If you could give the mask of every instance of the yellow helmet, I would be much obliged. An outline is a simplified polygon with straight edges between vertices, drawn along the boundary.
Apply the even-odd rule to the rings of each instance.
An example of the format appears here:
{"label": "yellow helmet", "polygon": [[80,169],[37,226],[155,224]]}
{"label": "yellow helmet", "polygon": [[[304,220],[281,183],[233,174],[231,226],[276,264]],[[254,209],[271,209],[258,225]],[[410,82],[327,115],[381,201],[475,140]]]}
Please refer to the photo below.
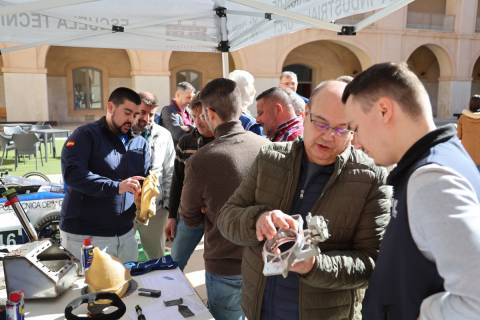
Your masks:
{"label": "yellow helmet", "polygon": [[131,277],[129,270],[125,268],[121,261],[96,247],[93,250],[93,256],[91,266],[85,271],[85,282],[88,286],[90,292],[111,292],[116,293],[119,297],[123,297],[127,291]]}

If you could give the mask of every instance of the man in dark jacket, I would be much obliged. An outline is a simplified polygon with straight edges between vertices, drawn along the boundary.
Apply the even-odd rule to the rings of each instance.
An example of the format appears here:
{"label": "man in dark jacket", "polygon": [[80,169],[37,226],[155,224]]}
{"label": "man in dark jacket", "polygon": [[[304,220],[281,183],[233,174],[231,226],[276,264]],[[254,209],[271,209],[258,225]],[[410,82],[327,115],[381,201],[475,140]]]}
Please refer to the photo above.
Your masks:
{"label": "man in dark jacket", "polygon": [[195,88],[188,82],[181,82],[177,84],[175,95],[170,104],[171,105],[164,106],[161,110],[161,116],[156,122],[170,131],[175,147],[181,137],[191,132],[193,123],[189,112],[188,107],[195,93]]}
{"label": "man in dark jacket", "polygon": [[394,189],[392,216],[381,245],[376,267],[366,293],[362,312],[364,320],[431,319],[439,320],[448,319],[462,320],[479,318],[480,312],[480,176],[475,165],[457,137],[454,126],[435,128],[428,94],[421,82],[406,64],[382,63],[373,66],[356,76],[344,91],[343,100],[346,104],[351,127],[355,131],[360,144],[379,164],[386,165],[398,164],[388,176],[388,182]]}
{"label": "man in dark jacket", "polygon": [[198,149],[210,142],[214,139],[213,133],[206,122],[203,116],[202,106],[198,94],[192,101],[192,115],[196,128],[190,133],[180,139],[176,149],[176,156],[174,166],[174,172],[172,184],[170,191],[169,214],[167,225],[165,229],[166,237],[173,240],[171,252],[172,258],[177,262],[180,269],[183,270],[195,248],[203,236],[204,232],[204,228],[203,223],[194,227],[189,227],[184,221],[178,213],[184,180],[185,163],[190,157],[196,153]]}
{"label": "man in dark jacket", "polygon": [[[341,96],[346,83],[335,81],[327,81],[316,88],[313,92],[304,122],[304,139],[286,143],[273,143],[262,148],[247,177],[223,207],[217,220],[218,229],[229,240],[238,245],[244,246],[242,265],[243,286],[242,291],[242,306],[248,319],[281,320],[330,319],[334,320],[356,319],[360,318],[360,306],[363,290],[374,267],[374,262],[390,208],[390,188],[384,185],[385,170],[375,166],[371,159],[351,146],[352,132],[347,128],[348,124]],[[262,254],[263,240],[273,238],[277,233],[277,228],[296,230],[296,222],[290,215],[301,214],[304,220],[309,211],[313,215],[321,215],[327,220],[330,237],[327,241],[319,244],[320,254],[291,265],[287,279],[278,275],[264,276]]]}
{"label": "man in dark jacket", "polygon": [[134,197],[141,189],[140,182],[147,173],[150,166],[150,157],[149,146],[142,136],[133,137],[131,130],[132,124],[139,114],[140,96],[129,88],[117,88],[111,94],[108,101],[106,116],[95,122],[78,127],[67,140],[62,151],[61,161],[63,178],[66,185],[66,192],[62,207],[60,224],[62,245],[79,259],[82,242],[86,238],[91,236],[93,245],[106,250],[123,261],[136,260],[138,253],[133,224],[135,213]]}
{"label": "man in dark jacket", "polygon": [[243,315],[240,305],[241,271],[241,260],[242,248],[233,244],[224,238],[219,232],[216,225],[216,220],[220,209],[245,177],[262,145],[269,141],[249,131],[245,131],[238,119],[241,111],[240,97],[239,92],[234,81],[228,79],[220,78],[210,81],[201,92],[200,97],[207,121],[215,136],[215,140],[200,149],[187,161],[184,184],[179,211],[186,224],[192,227],[199,225],[204,221],[205,233],[204,243],[206,248],[204,252],[208,306],[215,319],[242,319]]}

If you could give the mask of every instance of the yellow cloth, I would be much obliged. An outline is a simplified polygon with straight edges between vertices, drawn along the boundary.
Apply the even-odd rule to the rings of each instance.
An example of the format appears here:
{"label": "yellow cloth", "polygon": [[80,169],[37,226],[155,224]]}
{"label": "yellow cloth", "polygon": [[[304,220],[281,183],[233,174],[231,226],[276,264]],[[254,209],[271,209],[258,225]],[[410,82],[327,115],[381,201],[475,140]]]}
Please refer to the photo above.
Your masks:
{"label": "yellow cloth", "polygon": [[154,174],[150,173],[149,175],[143,182],[141,193],[141,197],[136,197],[135,203],[137,208],[136,213],[136,220],[143,224],[148,225],[148,220],[156,214],[156,198],[159,194],[158,183],[158,177]]}
{"label": "yellow cloth", "polygon": [[111,292],[115,293],[120,297],[124,296],[127,291],[131,277],[129,270],[125,268],[121,261],[96,247],[93,250],[92,265],[85,271],[85,283],[88,284],[89,292]]}

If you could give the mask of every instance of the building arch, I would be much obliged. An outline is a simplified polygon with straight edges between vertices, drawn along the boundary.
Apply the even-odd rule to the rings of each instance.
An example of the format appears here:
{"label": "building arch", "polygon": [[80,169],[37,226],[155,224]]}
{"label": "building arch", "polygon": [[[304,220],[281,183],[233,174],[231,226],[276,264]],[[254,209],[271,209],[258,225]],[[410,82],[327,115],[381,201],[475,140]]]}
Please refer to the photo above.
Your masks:
{"label": "building arch", "polygon": [[[137,63],[132,54],[122,49],[83,48],[76,47],[51,46],[46,55],[45,66],[47,70],[48,106],[51,120],[63,122],[77,122],[92,121],[99,118],[105,114],[105,109],[108,97],[111,91],[118,87],[132,87],[131,72],[131,61]],[[91,94],[96,96],[101,95],[102,107],[83,109],[79,109],[74,106],[75,96],[78,95],[73,86],[73,71],[79,68],[93,68],[101,71],[100,83]]]}
{"label": "building arch", "polygon": [[[193,52],[173,51],[170,56],[169,64],[171,96],[173,97],[175,92],[177,80],[177,75],[179,72],[188,70],[196,72],[200,75],[200,79],[199,87],[195,89],[200,90],[207,83],[215,78],[222,77],[222,64],[221,53]],[[229,54],[229,69],[234,70],[236,66],[232,54]]]}
{"label": "building arch", "polygon": [[432,43],[418,43],[420,44],[415,44],[408,48],[405,61],[407,61],[410,56],[420,47],[424,47],[428,49],[433,53],[439,64],[440,78],[444,79],[451,78],[455,73],[454,67],[454,63],[452,58],[452,54],[450,53],[448,49],[438,44]]}
{"label": "building arch", "polygon": [[305,91],[298,92],[305,96],[310,96],[311,90],[320,82],[326,80],[334,79],[342,75],[355,75],[363,70],[361,61],[356,54],[348,47],[341,44],[337,41],[325,40],[318,40],[303,44],[290,51],[283,61],[282,69],[290,65],[305,65],[311,69],[311,86],[306,85],[304,88],[298,88]]}
{"label": "building arch", "polygon": [[280,66],[279,64],[277,72],[281,72],[281,70],[285,64],[286,59],[291,52],[300,46],[319,41],[325,41],[323,42],[333,43],[337,45],[345,48],[352,52],[359,62],[362,70],[364,70],[372,65],[372,61],[371,56],[368,49],[363,47],[361,43],[357,43],[358,40],[354,39],[347,41],[342,41],[328,36],[324,37],[324,35],[319,36],[317,33],[312,32],[306,31],[308,32],[303,32],[301,37],[295,38],[291,41],[287,42],[285,46],[282,50],[282,52],[279,56]]}
{"label": "building arch", "polygon": [[473,67],[471,68],[472,72],[472,80],[471,91],[471,95],[478,94],[480,94],[480,56],[479,56],[474,63]]}

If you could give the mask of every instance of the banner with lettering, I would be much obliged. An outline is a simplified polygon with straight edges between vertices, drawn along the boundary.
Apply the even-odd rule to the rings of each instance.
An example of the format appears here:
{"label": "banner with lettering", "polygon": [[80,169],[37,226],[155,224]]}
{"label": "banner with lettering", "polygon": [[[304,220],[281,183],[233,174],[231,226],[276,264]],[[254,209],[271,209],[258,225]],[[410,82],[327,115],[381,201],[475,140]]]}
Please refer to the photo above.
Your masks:
{"label": "banner with lettering", "polygon": [[[24,48],[45,45],[59,45],[66,46],[191,51],[216,51],[222,38],[221,19],[222,14],[213,9],[224,6],[227,21],[226,28],[230,48],[237,49],[273,37],[311,27],[311,25],[285,16],[285,12],[300,14],[319,21],[334,22],[339,19],[380,9],[399,1],[395,0],[222,0],[106,0],[64,1],[64,5],[57,1],[41,1],[27,2],[23,0],[0,1],[0,42],[7,43],[10,48]],[[275,9],[281,10],[278,14],[272,13]]]}

